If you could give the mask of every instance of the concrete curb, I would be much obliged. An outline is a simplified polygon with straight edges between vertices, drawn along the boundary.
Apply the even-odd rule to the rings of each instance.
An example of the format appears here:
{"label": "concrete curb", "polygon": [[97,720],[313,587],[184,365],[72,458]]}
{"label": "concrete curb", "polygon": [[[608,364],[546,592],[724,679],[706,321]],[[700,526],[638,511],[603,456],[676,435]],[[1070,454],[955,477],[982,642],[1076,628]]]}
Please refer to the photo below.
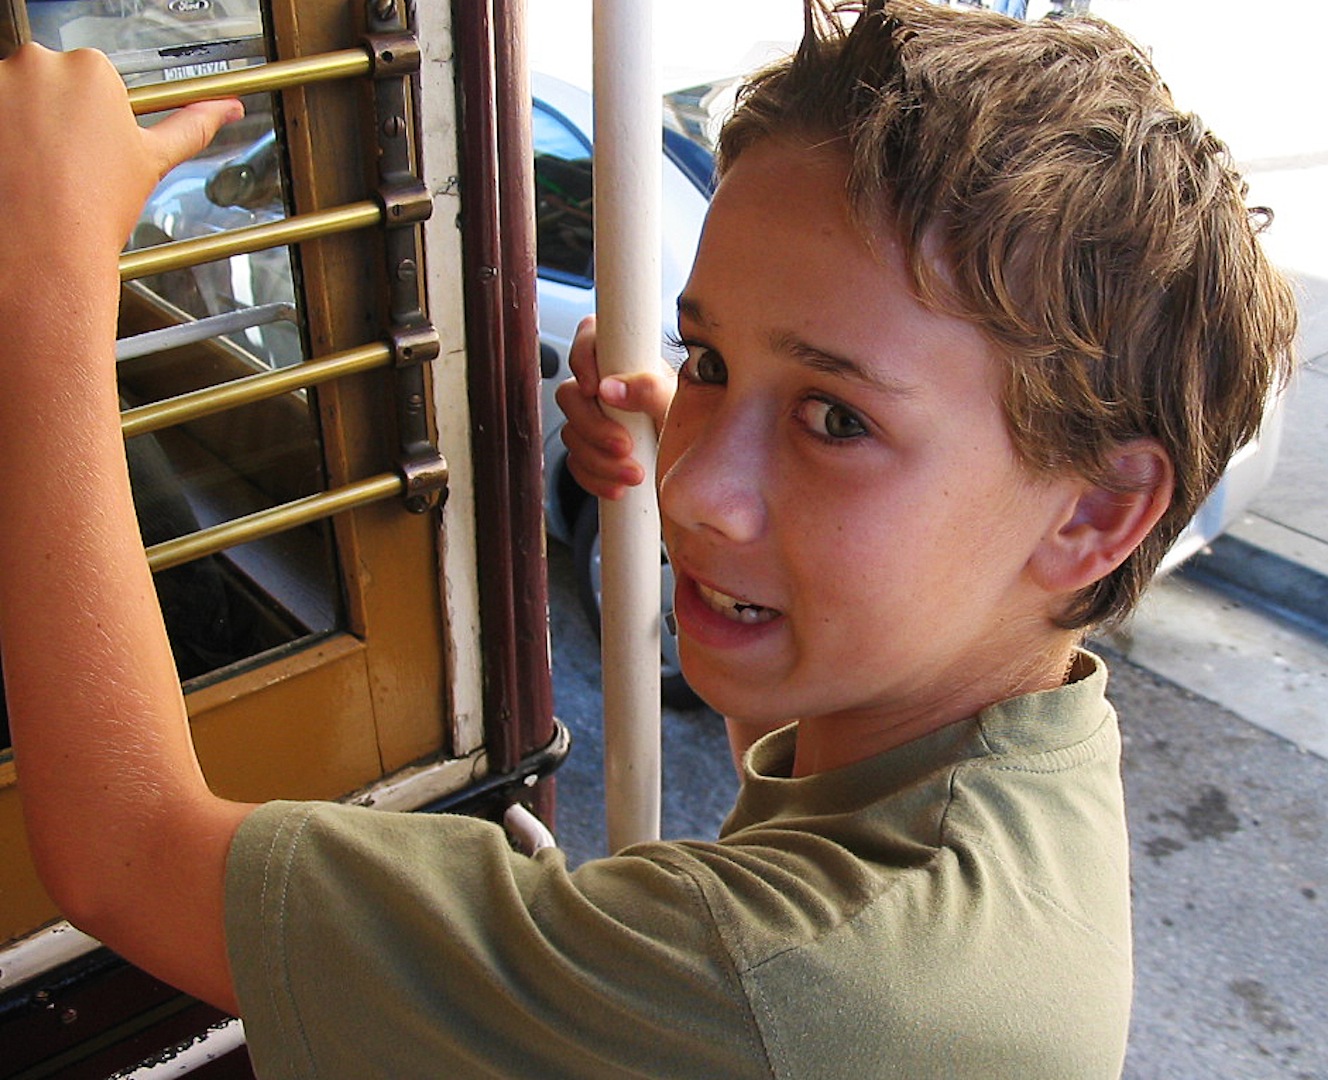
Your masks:
{"label": "concrete curb", "polygon": [[1204,551],[1187,562],[1180,572],[1246,597],[1302,626],[1320,637],[1328,638],[1328,574],[1307,563],[1254,543],[1238,535],[1228,533],[1218,538]]}

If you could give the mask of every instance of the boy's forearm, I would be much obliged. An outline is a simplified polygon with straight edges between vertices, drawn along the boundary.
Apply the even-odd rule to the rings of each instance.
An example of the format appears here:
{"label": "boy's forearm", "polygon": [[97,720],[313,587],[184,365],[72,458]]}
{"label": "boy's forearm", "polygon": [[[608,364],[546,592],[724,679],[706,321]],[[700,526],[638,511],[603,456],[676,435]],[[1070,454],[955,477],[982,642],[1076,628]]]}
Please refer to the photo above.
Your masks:
{"label": "boy's forearm", "polygon": [[120,438],[109,346],[115,332],[96,290],[81,290],[88,308],[73,320],[31,317],[0,307],[13,329],[9,340],[25,369],[22,379],[8,379],[0,419],[6,465],[0,485],[0,638],[3,642],[6,690],[26,812],[37,859],[55,873],[86,844],[86,857],[98,858],[100,824],[110,820],[98,803],[134,791],[143,796],[174,785],[163,763],[189,760],[180,744],[182,705],[137,532]]}
{"label": "boy's forearm", "polygon": [[[62,909],[81,926],[119,948],[136,949],[121,922],[139,913],[121,909],[120,900],[141,909],[146,889],[169,891],[171,879],[161,863],[179,859],[183,809],[211,801],[195,759],[173,661],[139,538],[119,429],[113,358],[116,285],[84,281],[51,308],[0,306],[23,378],[6,380],[0,427],[6,465],[0,485],[0,627],[7,699],[30,847],[44,882]],[[183,894],[173,899],[182,906],[207,902]],[[40,282],[30,282],[33,296],[50,295]]]}

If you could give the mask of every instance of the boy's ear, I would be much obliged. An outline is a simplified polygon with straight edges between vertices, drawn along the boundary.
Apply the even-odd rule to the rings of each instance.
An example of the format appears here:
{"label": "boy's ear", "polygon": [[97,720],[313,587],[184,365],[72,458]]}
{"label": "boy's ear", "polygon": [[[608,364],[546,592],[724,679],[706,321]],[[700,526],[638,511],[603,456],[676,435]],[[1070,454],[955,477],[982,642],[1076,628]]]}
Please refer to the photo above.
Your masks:
{"label": "boy's ear", "polygon": [[1143,540],[1167,510],[1174,488],[1174,472],[1169,456],[1155,439],[1141,438],[1121,445],[1110,456],[1116,491],[1084,480],[1070,500],[1060,523],[1047,533],[1030,559],[1030,567],[1039,585],[1053,593],[1075,593],[1107,576],[1118,567]]}

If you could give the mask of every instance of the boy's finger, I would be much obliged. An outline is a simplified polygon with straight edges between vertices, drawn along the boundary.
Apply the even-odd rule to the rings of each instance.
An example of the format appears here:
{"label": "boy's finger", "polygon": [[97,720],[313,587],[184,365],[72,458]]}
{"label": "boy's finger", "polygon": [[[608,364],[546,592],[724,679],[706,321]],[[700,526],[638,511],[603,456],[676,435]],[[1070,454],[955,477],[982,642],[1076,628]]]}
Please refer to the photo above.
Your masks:
{"label": "boy's finger", "polygon": [[600,381],[598,388],[599,395],[604,404],[614,408],[629,410],[633,409],[631,385],[621,376],[608,376]]}
{"label": "boy's finger", "polygon": [[605,482],[613,484],[635,484],[642,481],[644,474],[642,468],[632,457],[633,443],[631,436],[622,425],[604,415],[595,403],[579,398],[569,403],[570,409],[567,422],[561,427],[560,438],[568,450],[568,465],[583,487],[593,491],[593,482]]}
{"label": "boy's finger", "polygon": [[628,488],[635,488],[643,479],[640,466],[630,461],[607,470],[593,468],[582,454],[570,453],[567,457],[567,470],[579,486],[596,497],[612,499],[621,498]]}
{"label": "boy's finger", "polygon": [[595,399],[583,396],[579,390],[579,384],[569,380],[559,386],[554,396],[566,419],[563,432],[570,430],[577,433],[586,445],[607,456],[625,457],[630,454],[632,447],[631,437],[623,426],[603,413]]}
{"label": "boy's finger", "polygon": [[596,322],[594,314],[582,317],[577,326],[569,352],[569,367],[582,393],[587,396],[595,396],[598,391],[599,378],[597,358],[595,349],[596,331]]}
{"label": "boy's finger", "polygon": [[151,127],[142,129],[144,145],[158,165],[159,175],[163,176],[177,165],[193,156],[210,144],[222,126],[244,116],[244,108],[235,98],[195,103],[178,110]]}

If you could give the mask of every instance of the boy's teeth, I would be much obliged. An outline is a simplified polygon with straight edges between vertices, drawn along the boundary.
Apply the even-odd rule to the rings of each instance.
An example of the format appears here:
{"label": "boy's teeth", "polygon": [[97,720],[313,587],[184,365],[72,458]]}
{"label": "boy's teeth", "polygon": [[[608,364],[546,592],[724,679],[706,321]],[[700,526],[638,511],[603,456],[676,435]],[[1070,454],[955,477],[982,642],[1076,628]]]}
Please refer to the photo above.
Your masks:
{"label": "boy's teeth", "polygon": [[698,590],[705,603],[712,609],[735,621],[751,624],[763,623],[773,620],[780,613],[775,609],[743,601],[698,583]]}

